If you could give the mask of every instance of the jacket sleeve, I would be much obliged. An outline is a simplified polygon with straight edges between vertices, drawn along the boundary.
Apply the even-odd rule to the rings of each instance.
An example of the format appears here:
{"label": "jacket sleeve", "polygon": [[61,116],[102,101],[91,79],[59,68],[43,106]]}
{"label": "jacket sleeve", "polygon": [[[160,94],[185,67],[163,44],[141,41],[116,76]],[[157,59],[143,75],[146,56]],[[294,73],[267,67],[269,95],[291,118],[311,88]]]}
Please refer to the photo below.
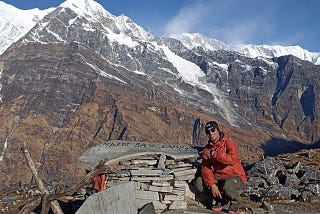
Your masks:
{"label": "jacket sleeve", "polygon": [[226,152],[218,152],[214,153],[213,158],[214,158],[218,161],[225,164],[229,165],[233,165],[237,164],[240,160],[238,153],[238,149],[236,145],[233,141],[230,140],[226,142]]}
{"label": "jacket sleeve", "polygon": [[213,170],[211,166],[212,166],[210,162],[206,157],[202,156],[201,172],[201,176],[205,185],[209,187],[213,185],[215,182]]}

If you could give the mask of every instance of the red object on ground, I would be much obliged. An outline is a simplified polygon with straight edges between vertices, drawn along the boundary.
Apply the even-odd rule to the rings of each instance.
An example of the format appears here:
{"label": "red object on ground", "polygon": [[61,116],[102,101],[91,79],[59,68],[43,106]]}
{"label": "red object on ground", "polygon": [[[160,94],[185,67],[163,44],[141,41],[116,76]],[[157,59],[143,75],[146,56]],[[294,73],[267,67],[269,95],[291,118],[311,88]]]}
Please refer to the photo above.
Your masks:
{"label": "red object on ground", "polygon": [[105,186],[106,176],[103,172],[102,174],[100,174],[97,176],[93,178],[93,185],[94,189],[95,189],[99,192],[100,192],[105,189]]}

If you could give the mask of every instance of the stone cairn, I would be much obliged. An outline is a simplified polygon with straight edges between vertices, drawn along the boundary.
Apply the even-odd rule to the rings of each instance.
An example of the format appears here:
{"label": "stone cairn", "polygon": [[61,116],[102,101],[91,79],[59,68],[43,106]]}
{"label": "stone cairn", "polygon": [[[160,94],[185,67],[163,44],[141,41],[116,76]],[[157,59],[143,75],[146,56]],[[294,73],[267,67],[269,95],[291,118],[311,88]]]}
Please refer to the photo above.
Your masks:
{"label": "stone cairn", "polygon": [[111,172],[105,172],[106,176],[106,189],[130,182],[134,182],[135,190],[134,199],[135,203],[134,207],[138,210],[151,202],[157,214],[167,210],[186,209],[187,207],[186,197],[191,197],[194,201],[195,195],[189,190],[189,184],[195,177],[197,170],[197,160],[199,156],[198,150],[190,146],[178,145],[159,144],[146,142],[116,141],[109,141],[108,143],[94,147],[84,153],[79,159],[80,163],[95,165],[102,159],[106,159],[113,163],[117,164],[116,169]]}
{"label": "stone cairn", "polygon": [[167,210],[182,209],[187,208],[187,203],[185,199],[185,196],[194,197],[192,193],[190,192],[188,183],[195,178],[195,175],[197,170],[194,165],[195,160],[188,159],[184,160],[176,160],[170,157],[163,155],[155,155],[151,156],[139,157],[141,158],[121,162],[117,172],[115,173],[106,173],[107,177],[107,182],[106,184],[107,188],[119,185],[131,181],[135,181],[136,195],[136,206],[139,210],[148,203],[152,203],[157,214]]}
{"label": "stone cairn", "polygon": [[[133,201],[132,206],[125,209],[124,213],[128,214],[132,209],[137,210],[131,213],[136,213],[151,203],[156,213],[161,213],[172,210],[188,209],[187,198],[194,201],[198,200],[192,190],[192,181],[196,176],[201,160],[199,160],[199,152],[202,148],[197,148],[185,146],[121,141],[112,141],[107,144],[96,146],[85,152],[79,159],[80,163],[95,165],[101,160],[107,158],[110,163],[117,163],[115,170],[106,173],[107,180],[106,184],[107,190],[129,183],[134,184],[132,188],[134,193],[126,193],[127,201]],[[316,199],[320,194],[320,171],[319,167],[312,168],[307,166],[303,166],[299,161],[291,166],[287,165],[287,159],[280,160],[273,157],[267,157],[254,163],[243,163],[248,178],[248,182],[241,196],[248,197],[253,201],[262,202],[261,209],[253,211],[256,213],[272,213],[274,209],[271,202],[278,201],[286,202],[297,201],[309,202]],[[123,188],[112,192],[113,197],[117,194],[123,192]],[[116,202],[113,201],[108,207],[115,206]],[[88,208],[83,212],[76,212],[80,214],[84,213],[92,208]],[[308,153],[308,159],[314,158],[309,155],[311,149]],[[285,213],[282,209],[281,213]]]}

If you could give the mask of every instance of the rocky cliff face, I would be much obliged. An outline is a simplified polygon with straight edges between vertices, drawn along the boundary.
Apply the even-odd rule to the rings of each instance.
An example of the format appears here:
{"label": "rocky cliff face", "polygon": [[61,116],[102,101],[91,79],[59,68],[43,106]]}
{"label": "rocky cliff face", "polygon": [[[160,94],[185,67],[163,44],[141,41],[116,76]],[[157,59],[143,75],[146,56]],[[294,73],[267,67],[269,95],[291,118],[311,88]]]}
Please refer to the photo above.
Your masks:
{"label": "rocky cliff face", "polygon": [[[307,143],[313,143],[319,140],[319,122],[316,115],[319,115],[319,105],[316,101],[319,90],[319,84],[316,77],[319,76],[319,66],[299,59],[293,56],[285,56],[277,58],[269,59],[258,58],[252,59],[236,53],[223,50],[211,51],[206,51],[201,48],[191,50],[181,48],[179,42],[172,40],[165,40],[166,44],[170,46],[174,52],[184,58],[197,64],[203,71],[206,74],[205,81],[214,85],[218,92],[214,98],[218,100],[217,104],[223,100],[227,100],[229,105],[223,107],[228,108],[230,105],[233,110],[238,124],[245,126],[258,125],[263,131],[280,133],[290,138]],[[210,94],[206,99],[210,101]],[[230,112],[226,115],[230,116]]]}
{"label": "rocky cliff face", "polygon": [[65,4],[43,18],[32,30],[0,56],[0,120],[0,132],[1,170],[8,175],[1,177],[1,183],[8,183],[31,177],[19,148],[19,142],[24,141],[28,146],[42,177],[49,181],[70,177],[75,179],[79,176],[74,164],[79,155],[89,147],[111,140],[120,139],[165,143],[190,144],[202,145],[207,141],[203,131],[203,123],[212,119],[219,121],[223,129],[239,144],[243,158],[258,158],[260,146],[268,154],[272,154],[294,151],[315,144],[319,139],[319,82],[319,66],[288,56],[273,59],[249,58],[235,52],[223,50],[210,51],[200,48],[188,49],[178,40],[166,38],[156,38],[126,17],[115,17],[104,11],[92,9],[79,12],[71,5]]}

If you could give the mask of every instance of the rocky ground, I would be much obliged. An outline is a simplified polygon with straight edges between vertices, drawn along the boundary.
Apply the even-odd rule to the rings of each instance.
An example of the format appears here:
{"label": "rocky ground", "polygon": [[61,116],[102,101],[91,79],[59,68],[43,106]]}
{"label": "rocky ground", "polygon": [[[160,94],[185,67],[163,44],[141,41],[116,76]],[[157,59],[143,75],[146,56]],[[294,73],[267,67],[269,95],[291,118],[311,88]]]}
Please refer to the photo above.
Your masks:
{"label": "rocky ground", "polygon": [[[272,204],[274,209],[274,213],[285,214],[320,214],[320,197],[316,197],[312,202],[305,203],[307,202],[283,201],[279,201]],[[0,213],[13,214],[19,213],[18,212],[19,207],[28,202],[36,198],[37,197],[30,197],[27,199],[19,194],[11,194],[7,199],[3,199],[4,194],[1,194],[2,201],[1,199]],[[80,195],[68,198],[63,201],[59,201],[59,203],[65,213],[67,214],[75,213],[82,204],[85,199]],[[263,207],[261,202],[255,202],[251,200],[247,197],[243,197],[244,203],[240,210],[240,214],[249,214],[257,213],[262,214],[268,212]],[[189,207],[188,212],[195,211],[199,213],[203,212],[204,213],[206,212],[204,207],[200,204],[190,199],[188,202]],[[36,213],[40,213],[40,208],[34,211]],[[15,201],[9,199],[12,197],[16,197]],[[182,213],[182,211],[178,212],[177,210],[175,214]],[[215,213],[213,212],[207,212],[210,213]],[[173,212],[170,213],[174,214]]]}
{"label": "rocky ground", "polygon": [[[36,193],[36,189],[32,188],[27,191],[15,191],[0,193],[0,213],[13,214],[18,213],[20,207],[29,202],[34,200],[38,198],[38,195],[30,196],[30,192]],[[320,213],[320,195],[309,202],[283,201],[276,201],[272,203],[274,211],[274,213],[293,214],[315,214]],[[59,203],[65,213],[71,214],[76,212],[79,207],[81,206],[84,201],[83,195],[79,194],[72,197],[65,198],[63,201],[59,201]],[[262,202],[258,201],[253,201],[248,197],[243,197],[243,205],[240,210],[240,213],[244,214],[263,213],[267,213],[267,211],[263,206]],[[200,210],[204,211],[204,206],[197,202],[190,199],[187,201],[190,211],[197,210],[200,214]],[[37,213],[40,213],[40,208],[34,211]]]}
{"label": "rocky ground", "polygon": [[[269,197],[252,197],[259,195],[260,189],[256,189],[254,193],[250,195],[246,190],[243,194],[243,204],[239,213],[247,214],[260,213],[283,213],[287,214],[294,213],[313,214],[320,213],[320,194],[315,194],[311,197],[302,195],[299,199],[292,197],[284,198],[287,196],[277,194],[278,199],[275,199],[275,193],[270,193]],[[31,186],[12,186],[10,190],[2,191],[0,194],[0,213],[7,213],[9,214],[18,213],[19,209],[26,204],[40,198],[40,194],[35,185]],[[277,161],[274,163],[285,163],[285,167],[287,171],[297,170],[297,162],[300,166],[315,170],[315,172],[319,172],[320,150],[305,150],[295,153],[278,155],[270,160]],[[78,208],[80,207],[84,200],[84,195],[80,191],[71,197],[66,197],[59,201],[60,205],[65,213],[75,213]],[[189,198],[188,203],[189,213],[194,210],[204,210],[203,205]],[[316,185],[319,179],[315,177],[313,181]],[[247,173],[252,173],[252,170],[256,167],[252,167]],[[40,214],[40,207],[35,212]],[[249,181],[248,186],[254,186]],[[184,213],[183,211],[179,212],[177,210],[176,214],[180,213]],[[265,165],[266,169],[272,166]],[[296,188],[291,186],[290,186],[290,188]],[[318,191],[313,189],[311,191]],[[315,176],[319,176],[316,173]]]}

